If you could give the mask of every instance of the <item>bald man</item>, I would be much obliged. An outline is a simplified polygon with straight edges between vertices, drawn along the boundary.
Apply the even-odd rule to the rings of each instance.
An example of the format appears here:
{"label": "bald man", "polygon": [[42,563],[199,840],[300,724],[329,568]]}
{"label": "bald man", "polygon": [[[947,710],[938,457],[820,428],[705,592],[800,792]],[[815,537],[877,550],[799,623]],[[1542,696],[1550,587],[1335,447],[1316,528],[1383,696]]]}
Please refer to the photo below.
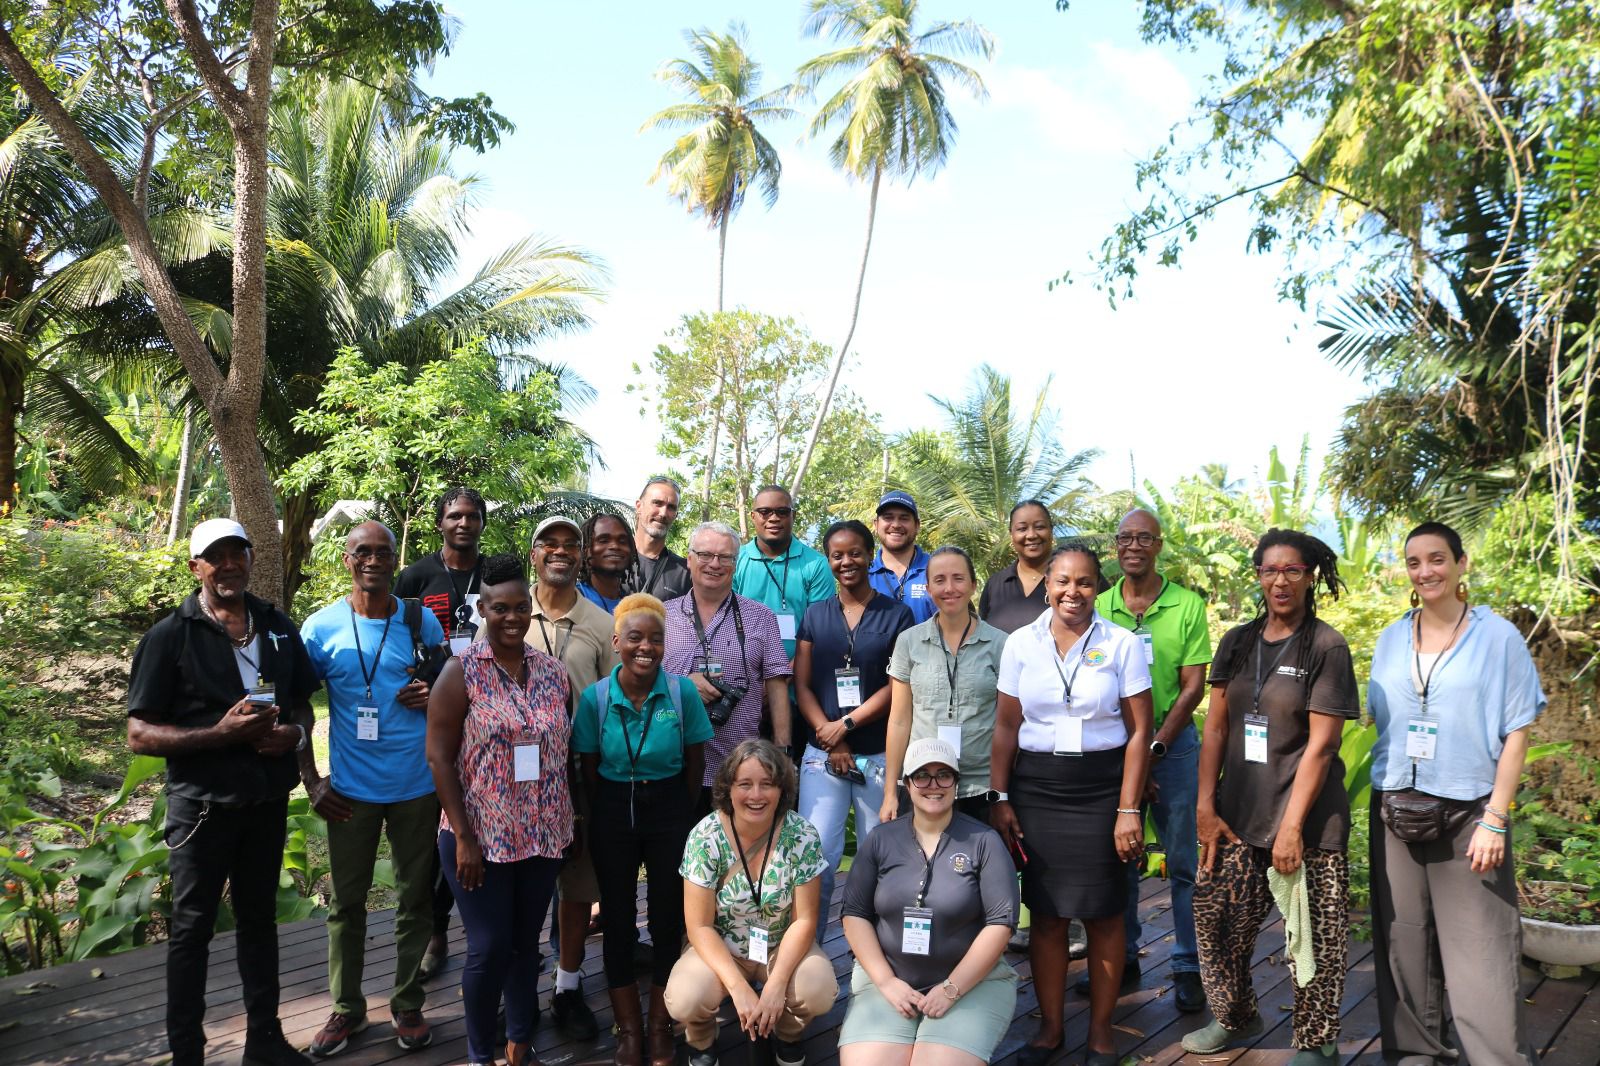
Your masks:
{"label": "bald man", "polygon": [[[366,935],[366,907],[381,835],[390,841],[397,905],[395,921],[396,969],[390,1003],[394,1040],[411,1051],[431,1043],[431,1032],[421,1010],[424,996],[419,969],[432,926],[432,870],[440,811],[424,752],[428,685],[414,677],[414,644],[402,603],[390,592],[397,561],[393,534],[378,521],[357,525],[347,537],[342,560],[351,577],[351,593],[314,613],[302,626],[302,636],[315,671],[328,687],[330,777],[319,777],[313,759],[301,771],[311,802],[326,820],[332,895],[328,920],[330,989],[334,1011],[309,1048],[318,1059],[337,1054],[368,1024],[362,981]],[[432,611],[416,610],[420,639],[430,648],[443,644],[446,635]]]}
{"label": "bald man", "polygon": [[[1163,547],[1161,525],[1153,513],[1137,508],[1125,514],[1113,538],[1122,577],[1095,600],[1102,617],[1138,635],[1152,676],[1156,734],[1150,746],[1150,772],[1144,805],[1166,855],[1172,893],[1175,946],[1170,959],[1178,1009],[1197,1012],[1205,1007],[1193,921],[1193,893],[1197,859],[1196,807],[1199,742],[1191,717],[1203,694],[1206,664],[1212,659],[1205,604],[1199,595],[1164,578],[1155,566]],[[1137,881],[1143,872],[1141,862],[1128,866],[1133,887],[1126,912],[1127,953],[1123,991],[1138,987],[1141,977],[1137,954],[1140,934]]]}

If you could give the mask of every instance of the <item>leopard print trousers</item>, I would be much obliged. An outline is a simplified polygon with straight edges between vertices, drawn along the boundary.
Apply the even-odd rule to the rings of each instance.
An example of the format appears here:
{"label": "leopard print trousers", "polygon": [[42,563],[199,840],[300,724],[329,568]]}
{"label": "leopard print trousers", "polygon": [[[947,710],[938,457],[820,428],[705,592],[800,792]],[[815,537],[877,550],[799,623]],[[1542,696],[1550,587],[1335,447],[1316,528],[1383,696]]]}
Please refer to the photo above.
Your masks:
{"label": "leopard print trousers", "polygon": [[[1201,870],[1196,879],[1194,914],[1203,985],[1212,1014],[1225,1027],[1235,1030],[1247,1024],[1259,1011],[1251,980],[1251,961],[1260,927],[1274,905],[1266,874],[1272,863],[1270,850],[1220,841],[1211,872]],[[1306,848],[1303,859],[1312,921],[1312,943],[1317,975],[1305,987],[1293,984],[1293,1046],[1302,1050],[1337,1042],[1348,942],[1349,861],[1345,852]]]}

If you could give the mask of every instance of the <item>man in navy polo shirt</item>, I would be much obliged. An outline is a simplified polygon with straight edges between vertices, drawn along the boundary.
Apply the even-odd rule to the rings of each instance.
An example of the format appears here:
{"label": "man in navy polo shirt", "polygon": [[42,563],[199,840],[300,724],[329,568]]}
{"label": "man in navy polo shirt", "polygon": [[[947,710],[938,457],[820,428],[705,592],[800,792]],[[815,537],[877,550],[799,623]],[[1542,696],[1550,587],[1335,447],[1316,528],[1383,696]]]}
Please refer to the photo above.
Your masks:
{"label": "man in navy polo shirt", "polygon": [[869,569],[869,582],[875,590],[906,605],[919,624],[936,614],[937,607],[929,593],[927,573],[929,554],[915,543],[921,524],[916,504],[911,494],[900,489],[883,494],[877,506],[874,532],[880,543],[880,548]]}

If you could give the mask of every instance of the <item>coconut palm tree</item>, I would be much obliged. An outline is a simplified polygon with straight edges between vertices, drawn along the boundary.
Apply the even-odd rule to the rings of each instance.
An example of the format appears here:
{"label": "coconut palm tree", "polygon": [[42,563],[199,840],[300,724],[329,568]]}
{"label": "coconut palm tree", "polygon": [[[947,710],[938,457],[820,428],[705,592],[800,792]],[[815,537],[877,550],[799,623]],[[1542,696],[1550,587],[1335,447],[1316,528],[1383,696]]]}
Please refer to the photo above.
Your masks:
{"label": "coconut palm tree", "polygon": [[830,148],[830,161],[852,178],[870,182],[867,228],[849,326],[835,358],[804,452],[789,484],[796,494],[804,478],[857,324],[881,181],[886,175],[911,181],[921,174],[931,176],[946,163],[958,129],[946,102],[945,80],[957,83],[981,99],[987,95],[981,77],[971,67],[929,49],[949,47],[959,53],[990,58],[994,39],[974,21],[941,22],[920,33],[913,30],[919,0],[812,0],[804,31],[813,36],[825,35],[845,46],[807,61],[798,71],[797,83],[808,92],[834,73],[850,74],[849,80],[821,105],[809,129],[815,137],[837,123],[840,131]]}

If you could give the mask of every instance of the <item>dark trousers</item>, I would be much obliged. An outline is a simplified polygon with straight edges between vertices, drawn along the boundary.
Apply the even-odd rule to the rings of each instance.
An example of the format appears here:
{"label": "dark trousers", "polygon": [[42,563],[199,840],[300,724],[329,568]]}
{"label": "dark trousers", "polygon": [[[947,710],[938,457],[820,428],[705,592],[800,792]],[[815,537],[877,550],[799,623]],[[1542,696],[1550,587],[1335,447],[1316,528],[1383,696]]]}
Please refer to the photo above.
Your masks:
{"label": "dark trousers", "polygon": [[247,1039],[272,1034],[278,1023],[279,994],[276,898],[285,840],[287,797],[243,807],[224,807],[174,795],[169,798],[165,834],[169,847],[172,905],[167,962],[167,1030],[174,1066],[202,1063],[205,1043],[203,1027],[209,950],[225,881],[229,886],[236,927],[236,954],[247,1018]]}
{"label": "dark trousers", "polygon": [[469,892],[461,888],[455,872],[456,838],[450,830],[442,830],[437,839],[441,870],[456,898],[468,946],[461,987],[468,1035],[468,1059],[473,1062],[495,1062],[497,1013],[504,994],[507,1040],[526,1044],[532,1040],[538,1006],[536,988],[540,970],[539,931],[553,892],[561,859],[531,858],[509,863],[484,862],[482,885]]}
{"label": "dark trousers", "polygon": [[450,926],[451,916],[455,903],[455,898],[450,881],[444,871],[443,864],[436,859],[434,869],[433,892],[433,922],[432,931],[434,936],[443,936],[447,934]]}
{"label": "dark trousers", "polygon": [[652,984],[664,987],[680,954],[684,935],[683,889],[679,869],[694,807],[681,776],[656,782],[625,783],[600,779],[593,806],[591,841],[605,841],[591,850],[600,896],[603,919],[603,962],[608,988],[620,988],[635,984],[633,933],[637,920],[637,880],[640,863],[645,866],[647,882],[647,919],[653,945]]}

